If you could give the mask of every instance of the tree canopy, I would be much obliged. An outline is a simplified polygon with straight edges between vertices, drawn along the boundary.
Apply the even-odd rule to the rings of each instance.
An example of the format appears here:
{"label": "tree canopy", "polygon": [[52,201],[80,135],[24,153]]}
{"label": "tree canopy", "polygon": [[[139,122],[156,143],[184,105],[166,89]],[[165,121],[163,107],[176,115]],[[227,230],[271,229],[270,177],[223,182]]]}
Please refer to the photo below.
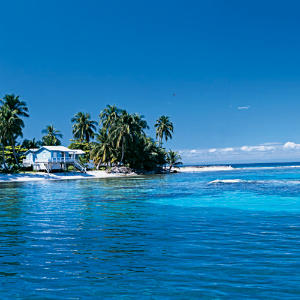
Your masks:
{"label": "tree canopy", "polygon": [[[71,119],[72,127],[72,131],[74,138],[69,147],[72,149],[82,149],[85,153],[80,162],[87,163],[92,159],[96,167],[126,166],[138,170],[156,170],[168,164],[171,171],[171,168],[180,164],[180,156],[175,152],[171,151],[167,152],[162,146],[162,141],[171,139],[174,129],[169,117],[164,115],[158,118],[155,124],[157,142],[146,133],[149,128],[144,116],[136,113],[131,113],[114,105],[108,105],[99,113],[99,123],[91,119],[90,113],[79,112]],[[43,135],[41,141],[34,139],[25,139],[20,143],[19,139],[23,137],[24,118],[29,117],[28,108],[25,102],[21,100],[19,96],[12,95],[5,95],[0,101],[0,167],[8,170],[12,164],[19,166],[26,150],[43,146],[56,146],[61,145],[62,133],[52,125],[48,125],[42,131]]]}
{"label": "tree canopy", "polygon": [[72,129],[73,127],[73,134],[74,138],[79,140],[81,142],[85,142],[89,143],[92,138],[94,138],[94,136],[96,129],[97,122],[96,121],[92,121],[89,113],[78,112],[71,120],[73,124]]}
{"label": "tree canopy", "polygon": [[63,136],[60,132],[60,131],[55,129],[53,125],[47,125],[45,129],[41,131],[44,135],[45,134],[42,138],[42,142],[44,146],[56,146],[61,145],[61,142],[59,138],[62,138]]}

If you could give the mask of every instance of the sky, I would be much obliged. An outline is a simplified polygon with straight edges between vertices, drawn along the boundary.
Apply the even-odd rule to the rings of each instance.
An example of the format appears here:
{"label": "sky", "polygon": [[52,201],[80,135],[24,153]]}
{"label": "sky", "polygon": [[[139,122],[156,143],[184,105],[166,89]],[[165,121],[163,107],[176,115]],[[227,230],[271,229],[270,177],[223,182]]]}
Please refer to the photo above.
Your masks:
{"label": "sky", "polygon": [[161,114],[169,115],[175,126],[173,139],[164,146],[179,151],[185,163],[208,163],[300,160],[300,34],[299,1],[223,1],[219,0],[203,1],[155,1],[116,1],[84,0],[1,1],[0,33],[0,97],[12,93],[19,95],[28,105],[30,112],[24,131],[25,138],[42,138],[41,130],[51,123],[64,134],[63,144],[68,145],[72,136],[71,117],[79,111],[89,112],[96,121],[100,112],[107,104],[114,104],[129,111],[143,114],[151,127],[148,133],[154,136],[153,124]]}

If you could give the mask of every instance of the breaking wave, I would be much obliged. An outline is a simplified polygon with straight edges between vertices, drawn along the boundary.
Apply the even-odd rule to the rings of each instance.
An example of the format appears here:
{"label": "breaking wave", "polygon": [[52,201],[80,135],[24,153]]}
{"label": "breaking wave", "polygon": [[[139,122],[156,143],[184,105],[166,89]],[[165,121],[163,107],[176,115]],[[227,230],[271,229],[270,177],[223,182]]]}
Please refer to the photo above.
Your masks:
{"label": "breaking wave", "polygon": [[208,183],[209,184],[227,184],[242,183],[251,182],[249,181],[238,179],[232,179],[220,180],[216,179],[218,180],[214,180]]}
{"label": "breaking wave", "polygon": [[194,166],[192,167],[181,167],[176,169],[177,171],[182,172],[201,172],[218,171],[228,171],[233,170],[235,169],[231,166]]}
{"label": "breaking wave", "polygon": [[187,166],[174,168],[179,172],[187,172],[185,173],[191,172],[189,173],[196,172],[207,172],[214,171],[212,172],[219,171],[234,171],[249,170],[247,171],[256,170],[273,170],[280,169],[299,169],[300,165],[280,166],[265,166],[241,167],[237,166],[233,167],[230,165],[221,165],[217,166]]}
{"label": "breaking wave", "polygon": [[264,170],[281,169],[293,169],[300,168],[300,165],[293,165],[289,166],[278,166],[262,167],[247,167],[235,168],[233,169],[240,170]]}
{"label": "breaking wave", "polygon": [[252,184],[271,185],[298,185],[300,184],[300,180],[252,180],[232,179],[221,179],[223,180],[218,179],[216,180],[214,180],[207,183],[210,184],[241,184],[239,183],[246,184]]}

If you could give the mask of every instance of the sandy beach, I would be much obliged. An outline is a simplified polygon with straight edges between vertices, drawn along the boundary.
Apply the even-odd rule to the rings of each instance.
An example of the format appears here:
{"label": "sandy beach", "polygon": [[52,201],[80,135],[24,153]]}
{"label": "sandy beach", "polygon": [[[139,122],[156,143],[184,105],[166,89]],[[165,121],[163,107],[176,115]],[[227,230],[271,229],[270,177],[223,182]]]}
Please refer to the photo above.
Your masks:
{"label": "sandy beach", "polygon": [[10,174],[0,174],[0,183],[15,182],[41,181],[48,180],[62,180],[85,179],[107,178],[116,177],[122,177],[135,176],[135,173],[124,175],[126,174],[109,174],[105,171],[89,171],[86,173],[73,172],[63,173],[50,173],[50,174],[39,172],[26,173]]}

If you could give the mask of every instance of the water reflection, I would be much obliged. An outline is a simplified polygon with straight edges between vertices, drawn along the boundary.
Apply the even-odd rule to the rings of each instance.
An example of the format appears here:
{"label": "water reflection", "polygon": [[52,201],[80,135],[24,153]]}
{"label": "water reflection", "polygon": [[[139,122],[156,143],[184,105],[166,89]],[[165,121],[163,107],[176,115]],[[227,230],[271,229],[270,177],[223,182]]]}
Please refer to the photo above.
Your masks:
{"label": "water reflection", "polygon": [[[299,198],[282,197],[275,188],[272,198],[267,192],[263,202],[260,192],[256,194],[252,186],[242,191],[232,187],[207,185],[214,175],[179,175],[173,176],[154,176],[134,178],[42,182],[2,185],[0,192],[0,278],[1,282],[0,298],[54,299],[99,298],[171,298],[176,290],[177,299],[206,297],[213,298],[231,295],[241,298],[246,291],[250,299],[258,294],[267,298],[274,290],[286,299],[294,293],[297,278],[288,274],[296,274],[296,267],[299,260],[299,215],[287,209],[299,207]],[[279,289],[284,285],[286,290]]]}
{"label": "water reflection", "polygon": [[26,230],[24,227],[24,221],[23,217],[26,204],[24,201],[28,192],[23,189],[17,184],[11,184],[7,185],[3,185],[0,191],[0,262],[0,276],[14,276],[18,273],[11,267],[20,265],[22,261],[22,246],[25,244],[26,240],[24,236],[26,234]]}

